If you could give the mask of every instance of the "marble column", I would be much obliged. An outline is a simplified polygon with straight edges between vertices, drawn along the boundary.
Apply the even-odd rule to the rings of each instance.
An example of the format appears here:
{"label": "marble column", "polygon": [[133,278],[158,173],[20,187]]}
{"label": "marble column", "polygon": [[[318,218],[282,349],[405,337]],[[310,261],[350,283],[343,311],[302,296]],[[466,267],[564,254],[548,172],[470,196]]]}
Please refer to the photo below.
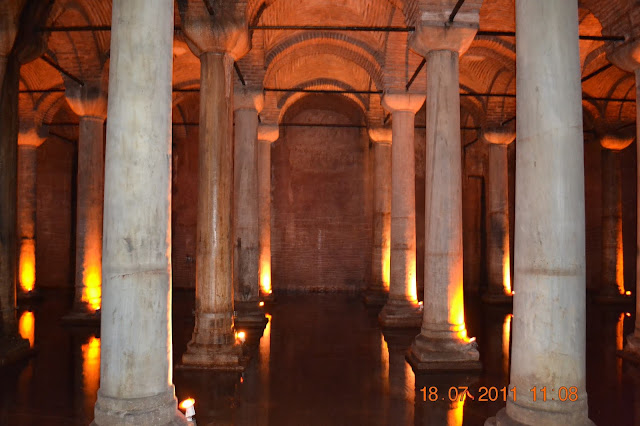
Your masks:
{"label": "marble column", "polygon": [[259,268],[261,298],[264,300],[272,300],[273,296],[271,274],[271,163],[271,144],[279,138],[279,125],[260,124],[258,128],[258,180],[259,240],[260,261]]}
{"label": "marble column", "polygon": [[388,300],[379,315],[379,322],[384,327],[419,327],[422,319],[422,308],[418,303],[416,277],[416,234],[415,211],[415,171],[414,130],[415,114],[423,104],[425,96],[413,93],[386,93],[382,99],[383,107],[392,113],[392,172],[391,182],[392,188],[391,197],[390,270],[390,284]]}
{"label": "marble column", "polygon": [[[517,124],[518,146],[516,160],[516,214],[514,279],[517,289],[513,298],[513,317],[512,354],[509,389],[517,387],[517,401],[510,391],[505,408],[485,424],[510,425],[593,425],[588,418],[585,363],[586,301],[584,155],[578,29],[578,1],[540,0],[536,1],[516,0],[517,66]],[[566,387],[575,400],[570,402],[558,400],[560,387]],[[542,386],[549,392],[546,402],[539,397]],[[533,387],[537,387],[537,398],[534,402]]]}
{"label": "marble column", "polygon": [[29,341],[19,335],[16,307],[16,293],[17,237],[16,220],[17,174],[18,102],[19,72],[20,66],[16,60],[12,58],[7,65],[7,69],[4,75],[4,80],[0,80],[1,89],[0,94],[0,166],[0,228],[0,366],[19,359],[28,354],[30,350]]}
{"label": "marble column", "polygon": [[191,50],[200,58],[201,70],[199,133],[199,168],[196,264],[196,311],[195,326],[192,337],[183,356],[181,368],[197,368],[215,370],[244,370],[242,348],[235,338],[233,280],[233,186],[234,182],[233,145],[233,63],[246,52],[237,40],[247,38],[246,28],[235,27],[233,20],[229,20],[228,25],[215,19],[224,13],[209,14],[202,2],[189,3],[182,17],[183,30],[189,41]]}
{"label": "marble column", "polygon": [[509,207],[508,174],[508,147],[515,139],[515,129],[501,128],[488,128],[483,130],[483,137],[489,144],[488,209],[489,219],[488,252],[488,262],[487,266],[488,276],[488,286],[487,291],[482,298],[486,303],[512,303],[512,293],[510,263]]}
{"label": "marble column", "polygon": [[[640,101],[640,39],[636,39],[626,43],[610,54],[608,55],[608,59],[618,67],[627,71],[635,73],[636,89],[636,106]],[[627,343],[623,353],[625,356],[640,363],[640,315],[636,314],[635,329],[633,333],[627,337]],[[636,307],[636,312],[640,312],[640,297],[638,297],[640,290],[640,250],[636,249],[636,289],[635,293]],[[640,108],[636,108],[636,150],[637,159],[640,159],[640,143],[637,142],[640,137]],[[640,167],[638,167],[636,181],[637,187],[640,194]],[[637,246],[640,247],[640,225],[637,228]],[[637,214],[640,218],[640,197],[637,197]]]}
{"label": "marble column", "polygon": [[454,370],[464,370],[473,371],[481,368],[475,339],[468,339],[465,325],[463,283],[462,181],[462,146],[460,128],[459,69],[459,55],[466,51],[476,32],[477,24],[466,24],[459,26],[421,26],[421,38],[414,40],[413,48],[424,55],[427,63],[426,147],[425,210],[424,308],[421,332],[414,341],[406,357],[415,371]]}
{"label": "marble column", "polygon": [[235,119],[234,180],[233,192],[234,196],[234,269],[233,273],[234,285],[234,304],[237,315],[236,326],[242,328],[263,328],[267,321],[260,306],[259,251],[258,158],[258,115],[263,108],[264,98],[262,91],[236,90],[234,97]]}
{"label": "marble column", "polygon": [[625,295],[623,258],[622,221],[622,172],[620,158],[620,151],[630,145],[633,141],[634,136],[624,137],[619,134],[608,133],[600,136],[602,168],[602,280],[600,289],[596,297],[597,302],[612,303],[631,301],[631,297]]}
{"label": "marble column", "polygon": [[114,0],[112,14],[111,51],[108,116],[105,158],[104,221],[102,288],[100,383],[95,408],[94,425],[186,425],[186,420],[177,408],[172,375],[171,274],[171,231],[170,226],[171,170],[172,50],[173,45],[174,5],[171,0]]}
{"label": "marble column", "polygon": [[71,82],[67,84],[67,100],[71,108],[79,117],[79,125],[77,183],[75,292],[72,312],[63,319],[67,321],[81,321],[97,319],[101,304],[102,250],[103,207],[104,193],[104,127],[107,111],[107,102],[106,95],[97,84],[86,83],[82,88]]}
{"label": "marble column", "polygon": [[374,217],[372,263],[372,277],[364,293],[364,300],[367,305],[384,305],[388,297],[390,282],[390,255],[391,215],[391,152],[392,130],[384,128],[371,128],[368,133],[373,144],[374,166],[374,176],[373,180],[374,192]]}
{"label": "marble column", "polygon": [[36,217],[37,195],[36,181],[37,173],[37,150],[46,140],[47,131],[41,126],[36,126],[32,124],[24,125],[22,122],[18,138],[17,217],[19,255],[18,267],[19,297],[34,294],[36,278]]}

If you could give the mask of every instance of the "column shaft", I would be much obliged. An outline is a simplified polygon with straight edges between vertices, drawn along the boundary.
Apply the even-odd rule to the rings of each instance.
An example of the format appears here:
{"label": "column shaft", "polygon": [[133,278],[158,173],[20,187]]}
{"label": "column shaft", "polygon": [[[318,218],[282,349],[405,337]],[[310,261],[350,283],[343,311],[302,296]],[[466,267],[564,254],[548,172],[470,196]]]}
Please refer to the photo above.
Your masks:
{"label": "column shaft", "polygon": [[103,272],[103,291],[101,325],[101,366],[100,387],[95,409],[95,425],[139,424],[144,425],[186,424],[183,416],[178,413],[172,380],[171,264],[170,204],[171,200],[171,133],[173,16],[174,6],[170,0],[114,0],[113,7],[107,137],[105,164]]}
{"label": "column shaft", "polygon": [[184,366],[195,366],[214,369],[242,369],[240,363],[241,348],[235,344],[234,330],[232,213],[233,193],[233,100],[232,87],[233,57],[223,53],[205,52],[200,55],[201,71],[199,146],[199,180],[196,265],[196,320],[193,336],[182,359]]}
{"label": "column shaft", "polygon": [[391,154],[392,148],[390,143],[376,142],[373,144],[374,164],[374,216],[373,239],[372,268],[372,279],[368,289],[371,294],[366,296],[374,299],[376,295],[383,300],[385,299],[390,287],[391,217]]}
{"label": "column shaft", "polygon": [[258,145],[258,183],[259,187],[258,191],[259,231],[259,263],[260,289],[263,297],[268,297],[272,295],[271,274],[271,236],[270,232],[271,224],[271,141],[259,140]]}
{"label": "column shaft", "polygon": [[17,244],[16,213],[17,179],[18,91],[19,65],[13,60],[7,64],[7,70],[4,75],[4,80],[0,80],[1,89],[0,94],[0,206],[0,272],[0,366],[25,354],[29,349],[29,342],[19,337],[16,310],[16,284]]}
{"label": "column shaft", "polygon": [[620,153],[616,151],[603,148],[602,153],[602,282],[599,296],[619,297],[624,294],[623,257],[622,246],[622,191]]}
{"label": "column shaft", "polygon": [[258,306],[260,294],[259,287],[259,270],[258,187],[258,150],[257,145],[258,111],[254,109],[243,109],[237,109],[235,113],[234,186],[234,208],[235,230],[234,253],[234,293],[235,305],[240,321],[249,320],[255,316],[257,321],[263,326],[264,316]]}
{"label": "column shaft", "polygon": [[[574,0],[559,2],[552,0],[516,0],[517,52],[517,124],[518,146],[516,162],[516,214],[514,279],[517,290],[514,296],[512,355],[510,388],[517,387],[517,402],[511,393],[505,409],[498,413],[497,423],[509,425],[515,421],[528,425],[588,425],[585,373],[585,209],[582,112],[578,31],[578,2]],[[558,400],[533,400],[533,393],[528,390],[535,386],[544,386],[556,393],[562,386],[574,392],[577,400],[569,404]]]}
{"label": "column shaft", "polygon": [[102,253],[103,204],[104,186],[104,119],[93,117],[85,116],[80,118],[78,149],[77,193],[76,236],[76,262],[74,312],[94,312],[100,309],[101,299]]}
{"label": "column shaft", "polygon": [[508,196],[508,145],[498,144],[490,144],[489,149],[488,209],[489,215],[488,258],[488,290],[487,299],[502,298],[507,297],[510,301],[511,291],[510,266],[509,221]]}
{"label": "column shaft", "polygon": [[417,336],[410,349],[409,361],[416,370],[454,369],[475,370],[480,368],[479,356],[474,343],[467,338],[464,318],[462,220],[462,154],[461,150],[458,51],[436,50],[427,53],[427,110],[425,206],[425,270],[424,307],[421,334]]}
{"label": "column shaft", "polygon": [[36,274],[36,260],[35,256],[36,242],[35,238],[36,226],[36,201],[37,151],[37,146],[28,145],[19,145],[18,152],[18,187],[17,192],[18,220],[17,224],[18,228],[19,250],[19,281],[21,290],[26,293],[33,291],[35,286]]}

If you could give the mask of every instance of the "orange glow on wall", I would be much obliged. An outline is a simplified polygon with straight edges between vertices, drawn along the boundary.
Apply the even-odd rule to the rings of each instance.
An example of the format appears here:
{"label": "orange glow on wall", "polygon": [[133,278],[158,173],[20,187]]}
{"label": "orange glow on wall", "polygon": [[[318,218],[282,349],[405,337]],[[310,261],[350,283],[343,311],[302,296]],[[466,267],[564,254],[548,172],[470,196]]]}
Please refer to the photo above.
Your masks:
{"label": "orange glow on wall", "polygon": [[507,247],[504,255],[503,262],[503,283],[505,294],[509,295],[513,294],[512,290],[510,274],[510,261],[509,248],[507,243]]}
{"label": "orange glow on wall", "polygon": [[100,338],[92,336],[86,344],[81,346],[83,362],[82,366],[83,376],[83,388],[88,407],[92,407],[99,387],[100,371],[100,361],[101,343]]}
{"label": "orange glow on wall", "polygon": [[272,293],[271,280],[271,274],[270,261],[262,260],[260,266],[260,288],[263,295],[269,295]]}
{"label": "orange glow on wall", "polygon": [[26,239],[21,241],[19,265],[19,276],[20,286],[23,291],[28,293],[34,289],[36,268],[35,261],[35,240],[31,239]]}
{"label": "orange glow on wall", "polygon": [[503,370],[506,378],[510,377],[509,376],[510,358],[509,346],[510,348],[510,338],[511,330],[512,314],[506,314],[503,325],[502,345],[503,363]]}
{"label": "orange glow on wall", "polygon": [[85,261],[85,265],[87,265],[84,269],[82,301],[86,303],[90,310],[94,312],[100,309],[101,305],[101,264],[100,260],[96,260],[88,257]]}
{"label": "orange glow on wall", "polygon": [[407,271],[408,275],[408,280],[409,284],[407,290],[407,296],[408,300],[417,305],[418,304],[417,291],[416,272],[416,268],[415,259],[413,259],[410,264]]}
{"label": "orange glow on wall", "polygon": [[35,320],[33,312],[26,311],[21,314],[19,321],[19,332],[21,337],[28,340],[31,348],[35,347],[34,346],[35,328]]}

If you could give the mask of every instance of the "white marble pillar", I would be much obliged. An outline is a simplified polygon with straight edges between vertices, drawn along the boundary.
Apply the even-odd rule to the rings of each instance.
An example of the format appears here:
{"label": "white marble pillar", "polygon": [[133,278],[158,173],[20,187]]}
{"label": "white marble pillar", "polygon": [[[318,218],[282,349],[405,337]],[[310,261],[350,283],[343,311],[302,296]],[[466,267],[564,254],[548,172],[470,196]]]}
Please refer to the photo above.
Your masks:
{"label": "white marble pillar", "polygon": [[620,134],[608,132],[600,136],[602,169],[602,280],[600,289],[596,297],[597,302],[614,303],[631,301],[630,297],[625,294],[624,276],[622,228],[622,173],[620,157],[620,152],[632,143],[635,135],[626,137]]}
{"label": "white marble pillar", "polygon": [[103,261],[102,277],[103,281],[101,331],[100,387],[95,408],[94,425],[186,425],[186,421],[177,409],[172,376],[171,255],[170,205],[171,201],[171,147],[172,61],[174,6],[171,0],[113,0],[109,96],[105,164]]}
{"label": "white marble pillar", "polygon": [[369,305],[384,305],[387,300],[390,286],[390,251],[391,244],[390,240],[391,230],[391,154],[392,130],[385,128],[371,128],[368,134],[373,144],[374,166],[373,170],[374,202],[374,222],[373,231],[372,270],[371,279],[364,293],[365,303]]}
{"label": "white marble pillar", "polygon": [[[640,100],[640,39],[635,39],[624,44],[608,56],[608,59],[618,67],[627,71],[635,73],[636,89],[636,106]],[[624,350],[624,355],[640,363],[640,315],[636,315],[635,329],[633,333],[627,337],[627,344]],[[640,250],[636,249],[636,289],[635,293],[636,307],[636,312],[640,312],[640,297],[638,297],[640,290]],[[636,108],[636,139],[637,159],[640,159],[640,144],[638,140],[640,136],[640,108]],[[640,167],[637,168],[637,187],[640,194]],[[640,247],[640,225],[637,228],[637,247]],[[640,218],[640,197],[637,198],[637,214]]]}
{"label": "white marble pillar", "polygon": [[515,129],[505,128],[488,128],[483,130],[483,137],[489,145],[488,203],[487,208],[489,217],[488,258],[487,266],[488,284],[487,291],[482,298],[486,303],[512,303],[511,273],[510,268],[509,201],[508,178],[508,147],[515,139]]}
{"label": "white marble pillar", "polygon": [[182,359],[181,368],[240,371],[244,369],[242,349],[235,337],[233,279],[233,186],[234,182],[233,147],[233,63],[247,51],[246,41],[249,35],[245,26],[225,15],[228,11],[224,10],[229,4],[220,3],[215,7],[223,7],[211,16],[202,2],[190,3],[182,13],[183,31],[190,41],[189,46],[200,59],[201,65],[200,112],[199,123],[199,168],[196,266],[196,316],[193,334]]}
{"label": "white marble pillar", "polygon": [[67,100],[71,108],[79,117],[80,122],[79,127],[77,181],[75,290],[74,303],[71,313],[63,318],[67,321],[94,319],[101,305],[102,247],[104,184],[104,127],[107,111],[107,102],[106,95],[97,84],[86,83],[82,88],[70,81],[67,85]]}
{"label": "white marble pillar", "polygon": [[[424,311],[421,332],[414,341],[408,353],[408,360],[415,370],[480,370],[479,356],[475,342],[467,337],[464,315],[462,243],[462,154],[460,126],[459,73],[459,51],[463,51],[458,43],[449,46],[447,38],[437,37],[439,29],[434,29],[432,46],[441,50],[429,50],[425,55],[427,63],[427,91],[425,213],[425,268]],[[466,39],[476,33],[465,28],[462,33]],[[452,34],[456,34],[457,28],[451,27]]]}
{"label": "white marble pillar", "polygon": [[258,127],[258,179],[259,241],[260,259],[259,270],[261,299],[270,301],[273,297],[273,293],[271,275],[271,170],[271,146],[279,137],[279,128],[277,124],[260,124]]}
{"label": "white marble pillar", "polygon": [[392,113],[392,171],[390,255],[390,286],[388,299],[379,315],[379,322],[384,327],[419,327],[422,320],[422,307],[418,304],[416,282],[416,234],[415,211],[415,161],[414,130],[415,114],[421,107],[425,99],[424,95],[412,93],[386,93],[382,100],[384,108]]}
{"label": "white marble pillar", "polygon": [[[516,0],[517,68],[517,126],[515,247],[513,315],[512,356],[509,388],[517,388],[517,399],[510,391],[506,407],[486,424],[511,425],[589,425],[585,376],[585,344],[586,302],[584,155],[578,29],[578,1]],[[559,400],[562,386],[573,400],[569,402]],[[547,395],[546,402],[541,397],[541,387],[546,387]],[[536,401],[531,390],[536,386]]]}
{"label": "white marble pillar", "polygon": [[242,328],[250,327],[262,329],[266,323],[266,318],[260,306],[259,249],[258,162],[258,115],[264,106],[264,96],[262,91],[236,90],[234,97],[235,120],[234,177],[234,272],[234,304],[237,315],[236,326]]}
{"label": "white marble pillar", "polygon": [[36,181],[37,175],[37,149],[46,141],[46,129],[30,125],[25,126],[21,124],[20,132],[18,136],[17,219],[19,255],[18,268],[19,295],[27,295],[35,292],[36,272],[36,217],[37,195]]}

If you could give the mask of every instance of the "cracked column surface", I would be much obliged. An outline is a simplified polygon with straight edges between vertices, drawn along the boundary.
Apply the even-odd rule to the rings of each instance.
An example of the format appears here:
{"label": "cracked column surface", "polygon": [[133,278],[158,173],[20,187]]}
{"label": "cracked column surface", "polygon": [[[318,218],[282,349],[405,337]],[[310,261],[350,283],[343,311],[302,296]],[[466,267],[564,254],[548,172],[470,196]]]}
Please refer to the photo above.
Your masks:
{"label": "cracked column surface", "polygon": [[248,29],[243,19],[244,15],[233,2],[216,3],[214,15],[210,15],[203,2],[191,2],[180,7],[184,32],[192,51],[201,59],[201,74],[199,133],[199,168],[196,263],[196,293],[195,326],[192,337],[182,358],[181,368],[197,368],[215,370],[243,370],[242,346],[235,339],[233,279],[233,185],[234,181],[233,146],[233,63],[248,51]]}
{"label": "cracked column surface", "polygon": [[186,425],[186,420],[177,408],[172,373],[171,274],[171,232],[170,228],[171,172],[172,48],[173,44],[174,6],[171,0],[114,0],[113,5],[107,135],[105,162],[103,264],[103,289],[101,320],[101,361],[100,382],[95,409],[94,425]]}
{"label": "cracked column surface", "polygon": [[258,174],[258,116],[264,104],[264,96],[261,90],[236,90],[234,97],[235,118],[234,181],[234,273],[234,304],[236,312],[236,326],[242,328],[264,328],[267,321],[263,311],[259,305],[260,299],[259,205],[258,194],[259,189]]}
{"label": "cracked column surface", "polygon": [[[501,425],[589,425],[585,375],[585,318],[586,312],[585,215],[584,168],[581,77],[578,34],[578,1],[516,0],[517,66],[517,125],[518,147],[516,157],[515,247],[512,352],[509,389],[517,388],[517,399],[511,391],[504,409],[486,423]],[[538,396],[542,387],[553,393],[545,401]],[[563,387],[572,402],[558,400]],[[529,390],[537,386],[537,396]]]}
{"label": "cracked column surface", "polygon": [[388,297],[390,282],[390,245],[391,223],[391,156],[392,130],[385,128],[371,128],[368,135],[373,143],[374,167],[374,216],[372,262],[372,277],[364,293],[365,303],[369,305],[384,305]]}
{"label": "cracked column surface", "polygon": [[415,211],[415,171],[414,130],[415,114],[421,107],[425,99],[424,95],[412,93],[386,93],[382,101],[384,108],[392,113],[392,160],[391,194],[390,273],[390,284],[388,300],[379,315],[379,322],[384,327],[419,327],[422,319],[422,311],[417,299],[416,278],[416,234]]}

